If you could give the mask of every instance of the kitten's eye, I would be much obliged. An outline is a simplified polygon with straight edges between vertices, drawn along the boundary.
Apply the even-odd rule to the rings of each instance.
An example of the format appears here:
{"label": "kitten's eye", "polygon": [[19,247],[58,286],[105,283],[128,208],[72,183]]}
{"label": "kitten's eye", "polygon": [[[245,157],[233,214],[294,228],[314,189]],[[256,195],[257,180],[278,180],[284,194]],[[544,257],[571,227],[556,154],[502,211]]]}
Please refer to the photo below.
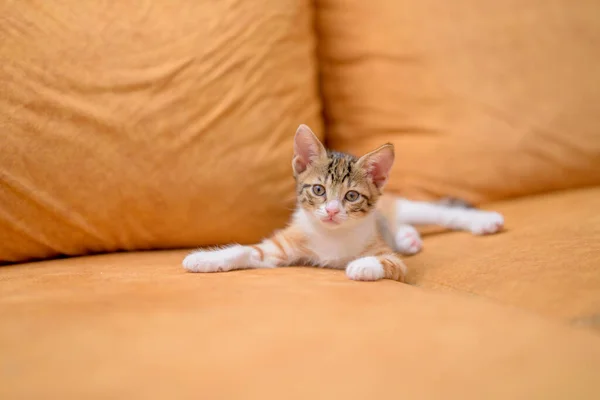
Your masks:
{"label": "kitten's eye", "polygon": [[312,189],[314,194],[317,196],[321,196],[325,195],[325,190],[324,186],[320,185],[316,184],[318,185],[313,185]]}
{"label": "kitten's eye", "polygon": [[358,200],[359,196],[360,196],[359,193],[353,190],[349,191],[348,191],[345,196],[345,199],[350,202],[354,202],[354,201]]}

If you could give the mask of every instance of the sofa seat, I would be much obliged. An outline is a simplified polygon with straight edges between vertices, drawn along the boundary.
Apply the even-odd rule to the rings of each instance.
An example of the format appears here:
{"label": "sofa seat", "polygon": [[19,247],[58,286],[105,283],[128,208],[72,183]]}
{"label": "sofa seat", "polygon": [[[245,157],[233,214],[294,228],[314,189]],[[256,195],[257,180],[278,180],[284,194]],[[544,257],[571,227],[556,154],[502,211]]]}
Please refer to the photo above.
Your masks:
{"label": "sofa seat", "polygon": [[598,217],[594,210],[599,189],[587,189],[492,205],[507,215],[507,231],[497,236],[474,238],[464,233],[445,233],[426,237],[424,253],[406,260],[411,270],[410,285],[389,281],[366,283],[349,281],[341,271],[296,267],[211,274],[187,274],[179,265],[187,251],[173,251],[111,254],[0,267],[0,399],[45,398],[309,399],[380,399],[419,398],[505,399],[560,398],[597,399],[600,394],[600,337],[595,331],[565,324],[598,313]]}
{"label": "sofa seat", "polygon": [[497,210],[503,213],[506,219],[506,231],[500,234],[486,237],[474,237],[466,233],[456,232],[425,236],[423,252],[406,260],[410,271],[409,282],[420,287],[445,291],[461,292],[525,309],[547,317],[555,318],[574,324],[592,328],[600,332],[600,187],[593,187],[522,198],[490,205],[486,208]]}

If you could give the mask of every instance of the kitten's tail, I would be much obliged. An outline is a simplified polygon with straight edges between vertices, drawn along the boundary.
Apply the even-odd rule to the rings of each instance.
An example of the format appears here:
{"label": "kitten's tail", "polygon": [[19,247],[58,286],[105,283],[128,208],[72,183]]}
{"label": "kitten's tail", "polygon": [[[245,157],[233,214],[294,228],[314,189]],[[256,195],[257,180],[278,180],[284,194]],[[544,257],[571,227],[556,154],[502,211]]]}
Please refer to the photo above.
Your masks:
{"label": "kitten's tail", "polygon": [[458,198],[450,197],[445,197],[436,202],[436,203],[444,206],[454,208],[458,208],[471,209],[476,208],[474,205],[464,200]]}

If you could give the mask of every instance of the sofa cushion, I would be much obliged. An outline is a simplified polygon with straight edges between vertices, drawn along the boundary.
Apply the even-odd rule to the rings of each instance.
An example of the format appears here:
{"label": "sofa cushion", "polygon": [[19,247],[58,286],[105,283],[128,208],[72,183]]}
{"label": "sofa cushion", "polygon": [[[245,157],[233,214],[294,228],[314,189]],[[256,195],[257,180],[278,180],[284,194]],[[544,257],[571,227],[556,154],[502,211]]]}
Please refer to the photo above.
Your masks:
{"label": "sofa cushion", "polygon": [[600,330],[600,214],[597,209],[600,202],[600,187],[550,194],[489,205],[488,208],[502,212],[506,219],[506,232],[487,237],[475,237],[466,233],[449,233],[424,237],[424,252],[414,257],[405,259],[409,269],[409,282],[423,287],[440,290],[465,292],[529,310],[575,324]]}
{"label": "sofa cushion", "polygon": [[307,123],[321,133],[320,108],[316,86],[316,67],[311,4],[302,0],[215,1],[123,2],[85,2],[73,0],[58,2],[3,2],[0,8],[0,130],[0,262],[95,252],[155,248],[186,247],[238,241],[254,242],[285,222],[294,203],[291,164],[293,134],[300,123]]}
{"label": "sofa cushion", "polygon": [[318,2],[318,23],[324,104],[327,116],[329,144],[338,149],[359,153],[387,142],[396,143],[397,157],[389,188],[412,198],[458,197],[476,203],[560,189],[600,184],[600,69],[596,67],[600,61],[600,2],[591,0],[574,3],[569,0],[461,0],[457,1],[433,0],[391,1],[387,0],[323,0]]}
{"label": "sofa cushion", "polygon": [[342,271],[307,268],[287,268],[211,274],[188,274],[181,268],[182,252],[126,253],[0,267],[0,398],[52,398],[303,399],[421,399],[428,398],[503,399],[561,398],[594,399],[600,395],[600,337],[583,330],[578,330],[511,308],[492,304],[480,298],[434,292],[388,280],[371,283],[349,281]]}

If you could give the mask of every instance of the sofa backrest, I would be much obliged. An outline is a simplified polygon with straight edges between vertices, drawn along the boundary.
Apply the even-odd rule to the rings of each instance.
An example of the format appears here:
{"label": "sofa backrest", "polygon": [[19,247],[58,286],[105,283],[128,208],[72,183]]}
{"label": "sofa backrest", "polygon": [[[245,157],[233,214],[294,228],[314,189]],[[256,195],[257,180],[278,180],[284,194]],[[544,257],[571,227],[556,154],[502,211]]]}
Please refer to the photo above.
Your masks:
{"label": "sofa backrest", "polygon": [[[257,241],[285,223],[295,202],[290,164],[294,129],[301,123],[309,124],[332,148],[360,155],[388,141],[396,145],[397,159],[387,190],[418,200],[450,196],[477,203],[561,189],[600,184],[600,69],[596,67],[600,40],[600,3],[587,0],[573,4],[567,0],[454,1],[268,0],[228,2],[196,1],[151,2],[144,8],[121,3],[99,4],[72,0],[59,3],[4,2],[0,14],[0,263],[108,251],[187,247]],[[323,130],[321,102],[327,119]]]}
{"label": "sofa backrest", "polygon": [[291,172],[292,140],[297,125],[307,123],[321,134],[320,103],[318,98],[315,45],[310,4],[301,0],[261,0],[229,2],[193,1],[145,2],[144,7],[132,2],[90,2],[74,0],[63,2],[2,2],[0,16],[0,262],[109,251],[182,247],[256,241],[285,222],[295,201]]}
{"label": "sofa backrest", "polygon": [[341,150],[360,153],[389,141],[396,145],[397,159],[388,189],[413,198],[432,199],[449,195],[476,203],[562,189],[600,184],[600,2],[591,0],[573,2],[569,0],[407,0],[320,0],[317,15],[324,101],[329,145]]}

